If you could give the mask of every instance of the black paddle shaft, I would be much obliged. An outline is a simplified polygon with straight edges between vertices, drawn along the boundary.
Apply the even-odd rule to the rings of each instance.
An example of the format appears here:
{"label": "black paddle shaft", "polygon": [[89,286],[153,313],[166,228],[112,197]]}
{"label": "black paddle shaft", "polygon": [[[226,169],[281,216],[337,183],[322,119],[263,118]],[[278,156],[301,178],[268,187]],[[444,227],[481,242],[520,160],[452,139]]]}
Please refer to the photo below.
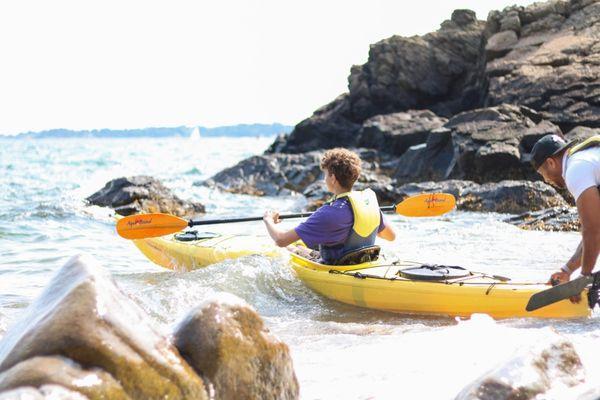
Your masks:
{"label": "black paddle shaft", "polygon": [[[208,220],[191,220],[187,223],[189,227],[203,225],[221,224],[228,223],[248,222],[253,221],[259,221],[263,219],[263,217],[245,217],[241,218],[216,219]],[[284,219],[301,218],[308,217],[314,213],[312,212],[304,212],[306,213],[286,214],[280,215],[278,219]],[[382,212],[395,211],[395,206],[393,205],[391,206],[385,206],[380,208]]]}

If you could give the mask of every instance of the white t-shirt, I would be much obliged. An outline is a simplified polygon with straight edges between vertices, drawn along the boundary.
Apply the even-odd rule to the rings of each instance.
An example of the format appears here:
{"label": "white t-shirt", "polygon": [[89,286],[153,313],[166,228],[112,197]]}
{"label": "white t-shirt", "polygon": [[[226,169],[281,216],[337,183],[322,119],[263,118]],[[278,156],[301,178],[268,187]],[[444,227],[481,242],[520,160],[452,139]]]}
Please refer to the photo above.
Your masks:
{"label": "white t-shirt", "polygon": [[580,151],[567,157],[567,151],[563,158],[563,177],[569,191],[573,196],[577,200],[581,194],[590,187],[596,187],[600,186],[600,147],[594,147]]}

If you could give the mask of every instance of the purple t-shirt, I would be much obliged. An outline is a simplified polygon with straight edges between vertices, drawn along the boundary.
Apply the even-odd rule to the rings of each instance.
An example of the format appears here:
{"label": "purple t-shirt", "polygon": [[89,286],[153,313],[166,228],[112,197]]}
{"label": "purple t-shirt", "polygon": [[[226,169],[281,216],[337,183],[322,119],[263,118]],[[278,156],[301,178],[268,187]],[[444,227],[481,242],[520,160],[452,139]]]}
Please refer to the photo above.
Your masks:
{"label": "purple t-shirt", "polygon": [[[297,234],[308,247],[315,249],[320,245],[333,246],[343,244],[346,240],[350,233],[354,222],[354,217],[351,205],[348,199],[344,197],[333,202],[322,206],[305,221],[295,228]],[[377,232],[381,232],[385,227],[383,216],[380,211],[381,221]],[[341,247],[336,257],[342,256],[342,249]]]}

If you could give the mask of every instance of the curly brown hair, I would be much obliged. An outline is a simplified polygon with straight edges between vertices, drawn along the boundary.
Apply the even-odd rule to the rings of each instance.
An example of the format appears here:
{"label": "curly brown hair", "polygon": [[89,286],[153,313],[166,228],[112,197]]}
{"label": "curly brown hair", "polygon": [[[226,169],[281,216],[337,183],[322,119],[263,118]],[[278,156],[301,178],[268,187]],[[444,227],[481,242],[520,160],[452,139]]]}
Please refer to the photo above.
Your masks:
{"label": "curly brown hair", "polygon": [[321,160],[321,164],[320,166],[322,170],[327,170],[329,173],[334,175],[342,187],[346,189],[351,189],[353,185],[358,178],[361,172],[361,160],[357,154],[349,150],[342,148],[336,148],[326,151]]}

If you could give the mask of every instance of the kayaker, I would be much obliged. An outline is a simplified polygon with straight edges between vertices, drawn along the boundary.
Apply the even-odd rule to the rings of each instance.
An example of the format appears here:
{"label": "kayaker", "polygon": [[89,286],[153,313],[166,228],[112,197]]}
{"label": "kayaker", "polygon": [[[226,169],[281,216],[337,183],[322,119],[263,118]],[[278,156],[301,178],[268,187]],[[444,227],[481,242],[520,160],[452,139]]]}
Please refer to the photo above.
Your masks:
{"label": "kayaker", "polygon": [[531,163],[546,182],[561,188],[567,188],[575,199],[581,225],[582,240],[573,255],[559,271],[552,274],[550,281],[555,284],[569,281],[572,273],[581,267],[581,275],[590,275],[595,267],[600,250],[600,135],[594,136],[577,145],[572,142],[567,142],[558,135],[548,135],[541,138],[533,147]]}
{"label": "kayaker", "polygon": [[279,222],[278,211],[265,211],[263,218],[268,232],[278,246],[285,247],[301,239],[310,249],[318,249],[321,261],[328,264],[334,264],[343,256],[351,252],[374,245],[376,236],[391,241],[395,239],[395,233],[391,226],[387,223],[380,210],[375,193],[370,189],[359,191],[351,191],[361,172],[361,161],[357,153],[341,148],[335,148],[325,152],[321,160],[321,166],[327,188],[334,195],[333,199],[322,206],[305,221],[293,229],[284,230],[277,226]]}

